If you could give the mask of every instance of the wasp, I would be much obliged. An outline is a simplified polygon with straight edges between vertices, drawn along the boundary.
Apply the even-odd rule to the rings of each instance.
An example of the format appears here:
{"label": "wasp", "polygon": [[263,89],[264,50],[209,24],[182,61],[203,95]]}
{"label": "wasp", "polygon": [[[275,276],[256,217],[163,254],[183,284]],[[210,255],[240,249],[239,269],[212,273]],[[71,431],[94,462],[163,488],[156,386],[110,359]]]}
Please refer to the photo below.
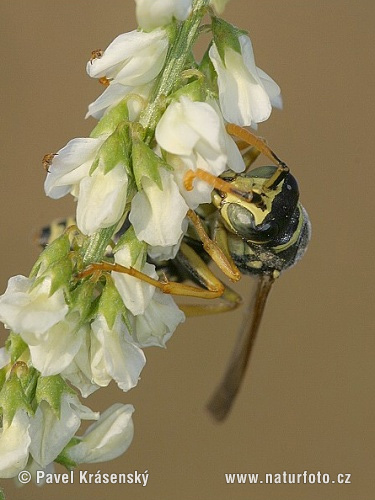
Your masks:
{"label": "wasp", "polygon": [[[189,171],[185,177],[185,188],[190,189],[195,178],[199,178],[213,186],[212,201],[188,212],[189,228],[174,259],[166,261],[152,261],[163,279],[156,280],[134,269],[106,262],[92,264],[79,274],[78,278],[84,278],[97,270],[122,272],[146,281],[166,293],[210,299],[219,297],[219,301],[202,304],[185,304],[180,307],[188,315],[214,314],[235,309],[241,304],[242,300],[239,294],[219,280],[208,265],[212,259],[231,281],[237,281],[244,275],[253,275],[257,280],[257,288],[248,311],[247,318],[240,330],[236,343],[223,378],[208,404],[208,410],[217,421],[222,421],[227,417],[241,385],[264,311],[269,293],[275,281],[283,271],[294,265],[303,255],[310,239],[311,227],[308,214],[299,201],[299,191],[297,182],[286,165],[262,140],[243,128],[230,124],[226,128],[230,134],[237,137],[237,144],[242,153],[247,165],[245,172],[238,174],[228,170],[217,178],[202,170]],[[254,160],[261,152],[275,164],[250,169]],[[45,246],[50,235],[45,228],[41,234],[40,243]],[[115,240],[129,227],[129,222],[125,221]],[[194,282],[194,287],[183,283],[188,279]],[[60,230],[65,225],[60,222]]]}

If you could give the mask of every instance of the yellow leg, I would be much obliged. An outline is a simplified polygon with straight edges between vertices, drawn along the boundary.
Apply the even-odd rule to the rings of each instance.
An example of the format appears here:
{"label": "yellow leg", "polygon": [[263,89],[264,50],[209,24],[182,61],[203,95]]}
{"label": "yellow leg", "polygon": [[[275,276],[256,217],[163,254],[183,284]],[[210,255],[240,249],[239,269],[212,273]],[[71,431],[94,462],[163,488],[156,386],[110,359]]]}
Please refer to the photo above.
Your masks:
{"label": "yellow leg", "polygon": [[227,124],[226,129],[229,134],[237,137],[241,140],[248,143],[250,145],[255,147],[275,164],[276,164],[278,168],[274,175],[263,184],[263,189],[273,189],[280,181],[289,171],[288,167],[272,150],[263,140],[252,133],[246,129],[234,124]]}
{"label": "yellow leg", "polygon": [[115,263],[102,262],[91,264],[78,274],[77,278],[82,279],[93,274],[94,279],[97,279],[97,272],[117,272],[126,274],[137,278],[161,290],[163,293],[175,295],[196,297],[206,299],[211,299],[220,297],[224,292],[225,287],[219,280],[213,281],[209,289],[204,289],[194,286],[186,285],[182,283],[166,281],[159,281],[133,268],[129,268]]}
{"label": "yellow leg", "polygon": [[179,307],[189,316],[196,316],[221,313],[236,309],[242,304],[242,300],[241,296],[229,287],[224,285],[212,272],[207,265],[191,247],[185,243],[182,243],[179,251],[176,257],[176,262],[186,271],[189,276],[207,290],[211,290],[222,289],[222,292],[217,303],[201,304],[180,304]]}
{"label": "yellow leg", "polygon": [[239,307],[242,303],[242,297],[228,286],[225,286],[224,292],[219,298],[219,302],[214,304],[210,303],[200,304],[179,304],[179,308],[189,317],[206,315],[217,314],[226,312],[234,310]]}
{"label": "yellow leg", "polygon": [[196,177],[202,180],[211,185],[219,191],[228,193],[244,199],[246,202],[251,202],[253,195],[251,191],[242,191],[234,187],[229,183],[220,178],[215,176],[204,170],[197,168],[195,171],[191,170],[187,171],[184,178],[184,183],[185,189],[189,191],[193,189],[193,182]]}
{"label": "yellow leg", "polygon": [[207,234],[199,217],[194,211],[190,209],[187,215],[192,222],[195,228],[197,233],[203,244],[204,249],[210,256],[224,274],[229,277],[233,281],[237,281],[242,277],[237,267],[230,256],[229,251],[225,253],[216,242],[212,241]]}

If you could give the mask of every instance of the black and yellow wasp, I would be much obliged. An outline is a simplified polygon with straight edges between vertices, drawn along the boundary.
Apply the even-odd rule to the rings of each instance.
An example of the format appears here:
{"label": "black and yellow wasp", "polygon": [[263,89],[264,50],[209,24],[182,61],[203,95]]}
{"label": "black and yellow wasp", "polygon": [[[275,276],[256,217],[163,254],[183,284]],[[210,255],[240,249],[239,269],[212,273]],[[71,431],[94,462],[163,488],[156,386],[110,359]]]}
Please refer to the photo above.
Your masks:
{"label": "black and yellow wasp", "polygon": [[[242,327],[222,381],[208,404],[208,409],[216,420],[220,421],[225,419],[239,390],[264,310],[267,298],[273,283],[280,273],[297,262],[305,251],[310,237],[311,227],[307,213],[300,203],[298,185],[288,168],[263,141],[246,130],[234,125],[228,125],[227,129],[230,134],[237,137],[237,144],[243,155],[247,168],[245,172],[238,174],[226,170],[220,177],[215,177],[202,170],[189,171],[185,178],[185,188],[191,189],[194,178],[198,177],[214,186],[211,203],[199,206],[195,211],[189,210],[188,214],[190,225],[175,258],[167,261],[153,261],[162,279],[154,280],[135,270],[106,262],[91,265],[79,276],[84,277],[96,270],[124,272],[145,280],[167,293],[204,298],[221,298],[214,302],[181,306],[187,315],[212,314],[231,310],[239,306],[243,300],[238,294],[219,280],[208,266],[211,258],[232,281],[238,281],[244,273],[257,277],[258,285],[249,310],[247,320]],[[75,220],[69,219],[56,222],[40,231],[39,244],[44,247],[66,229]],[[264,166],[249,170],[251,164],[261,152],[277,166]],[[127,219],[114,238],[114,242],[128,229],[129,223]],[[200,287],[183,284],[187,280],[191,280]],[[111,257],[109,249],[107,257]]]}

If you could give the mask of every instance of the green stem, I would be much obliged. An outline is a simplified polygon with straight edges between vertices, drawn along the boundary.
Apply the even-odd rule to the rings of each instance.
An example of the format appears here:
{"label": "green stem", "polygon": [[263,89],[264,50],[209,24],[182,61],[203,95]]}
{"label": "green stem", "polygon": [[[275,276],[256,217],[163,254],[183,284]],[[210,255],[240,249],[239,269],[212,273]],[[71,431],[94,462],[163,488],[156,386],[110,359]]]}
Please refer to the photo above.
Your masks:
{"label": "green stem", "polygon": [[116,229],[117,225],[116,223],[115,225],[108,228],[102,229],[89,238],[84,253],[83,258],[83,262],[85,266],[93,262],[100,262],[105,254],[106,249]]}
{"label": "green stem", "polygon": [[150,144],[153,138],[156,126],[163,111],[163,104],[165,97],[171,93],[181,76],[181,73],[185,67],[186,61],[190,54],[192,47],[197,36],[202,17],[205,15],[209,0],[194,0],[191,16],[178,27],[177,35],[168,53],[163,71],[160,74],[156,83],[148,105],[141,115],[139,120],[144,129],[146,130],[145,143]]}
{"label": "green stem", "polygon": [[[192,47],[198,34],[201,21],[207,10],[209,0],[194,0],[191,14],[187,20],[179,25],[176,37],[168,52],[164,68],[161,72],[156,82],[148,105],[141,115],[139,121],[145,131],[144,143],[150,144],[154,137],[155,129],[164,108],[163,104],[166,96],[170,95],[178,82],[185,67],[186,62],[191,52]],[[117,225],[99,231],[89,238],[87,245],[84,252],[83,260],[85,265],[102,260],[109,242],[112,238]]]}

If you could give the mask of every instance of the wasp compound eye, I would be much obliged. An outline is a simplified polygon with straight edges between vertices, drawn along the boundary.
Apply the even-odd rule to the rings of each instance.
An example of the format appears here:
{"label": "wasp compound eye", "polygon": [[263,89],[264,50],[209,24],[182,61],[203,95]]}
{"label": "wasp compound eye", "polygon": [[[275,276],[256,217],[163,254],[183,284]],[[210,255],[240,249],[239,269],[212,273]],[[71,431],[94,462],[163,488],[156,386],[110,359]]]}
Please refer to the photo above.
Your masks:
{"label": "wasp compound eye", "polygon": [[239,236],[243,239],[257,243],[265,243],[274,239],[277,235],[279,231],[279,226],[275,220],[269,220],[257,225],[253,213],[243,206],[234,203],[230,203],[227,209],[227,217],[232,227]]}

